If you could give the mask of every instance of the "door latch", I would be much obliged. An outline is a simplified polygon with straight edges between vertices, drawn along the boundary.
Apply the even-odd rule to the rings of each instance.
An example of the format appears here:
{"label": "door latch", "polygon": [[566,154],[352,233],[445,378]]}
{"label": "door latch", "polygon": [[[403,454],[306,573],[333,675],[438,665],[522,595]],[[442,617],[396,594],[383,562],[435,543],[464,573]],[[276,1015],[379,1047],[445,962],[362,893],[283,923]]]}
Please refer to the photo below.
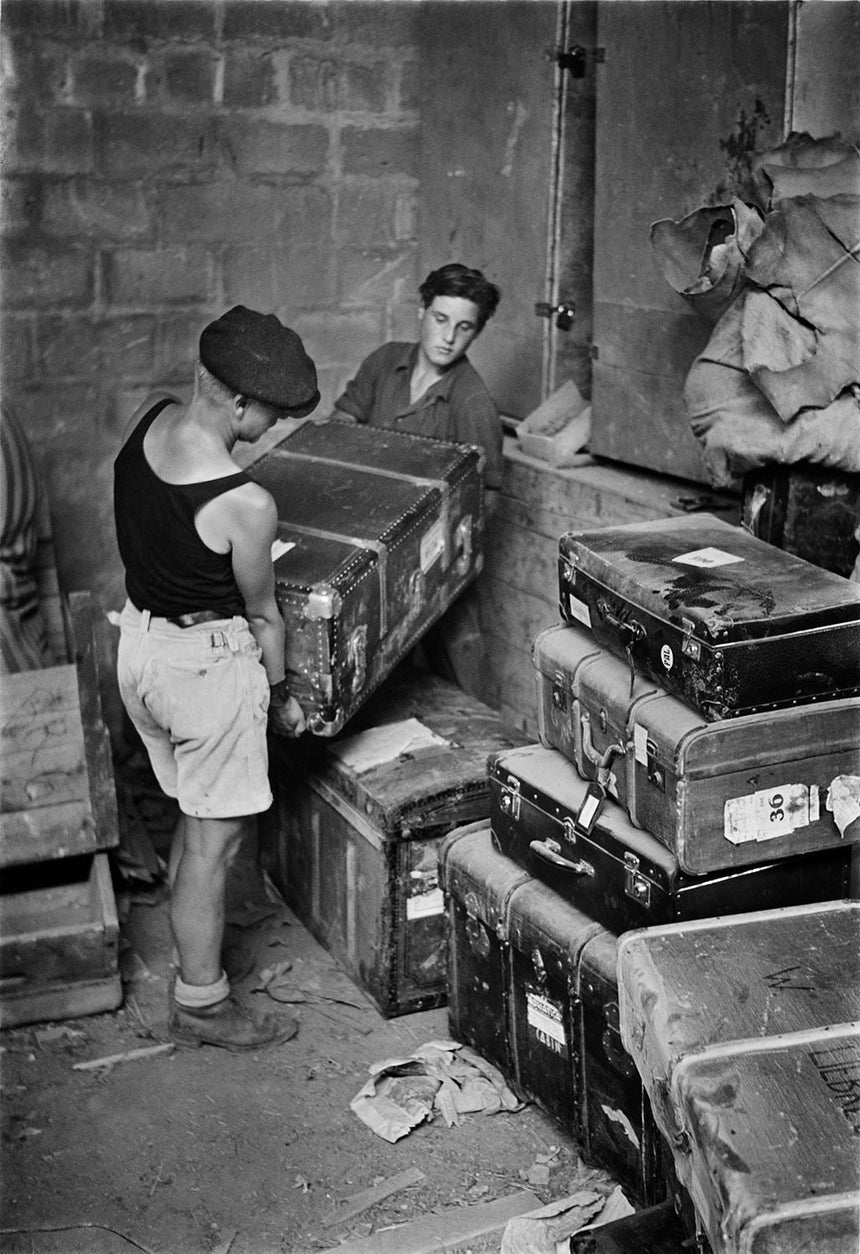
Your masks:
{"label": "door latch", "polygon": [[587,47],[580,45],[573,45],[566,49],[555,49],[552,57],[560,68],[569,72],[572,78],[584,78],[589,63],[602,64],[605,60],[605,47]]}
{"label": "door latch", "polygon": [[575,313],[575,305],[569,301],[553,305],[547,302],[536,302],[535,307],[536,315],[547,318],[555,318],[555,326],[561,330],[568,330],[574,321]]}

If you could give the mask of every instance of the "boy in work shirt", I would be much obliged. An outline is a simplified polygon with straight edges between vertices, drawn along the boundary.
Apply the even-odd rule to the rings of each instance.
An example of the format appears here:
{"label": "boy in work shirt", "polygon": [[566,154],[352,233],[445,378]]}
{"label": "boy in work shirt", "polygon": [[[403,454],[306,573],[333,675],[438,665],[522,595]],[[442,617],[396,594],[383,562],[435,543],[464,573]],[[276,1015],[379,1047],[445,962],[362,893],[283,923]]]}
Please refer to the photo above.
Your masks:
{"label": "boy in work shirt", "polygon": [[284,623],[276,601],[271,547],[276,535],[276,507],[271,495],[244,473],[230,455],[237,442],[254,443],[283,416],[307,416],[319,402],[316,371],[298,335],[272,316],[236,306],[205,328],[200,338],[192,401],[186,406],[167,393],[153,393],[134,415],[115,463],[114,506],[119,551],[125,568],[127,599],[121,618],[118,676],[122,700],[144,743],[162,790],[178,800],[182,817],[170,853],[170,921],[180,966],[171,995],[168,1024],[173,1039],[243,1051],[278,1043],[295,1032],[272,1015],[254,1018],[232,995],[221,961],[228,870],[239,848],[246,819],[270,806],[266,729],[295,738],[303,732],[306,720],[285,679]]}
{"label": "boy in work shirt", "polygon": [[[333,417],[480,447],[485,455],[484,486],[490,493],[486,504],[491,513],[493,494],[502,483],[502,429],[497,409],[482,379],[466,357],[467,351],[498,306],[501,291],[479,271],[453,262],[431,272],[420,286],[419,342],[389,342],[368,356],[336,402]],[[481,697],[483,652],[476,592],[467,590],[422,640],[422,649],[431,669],[472,695]]]}

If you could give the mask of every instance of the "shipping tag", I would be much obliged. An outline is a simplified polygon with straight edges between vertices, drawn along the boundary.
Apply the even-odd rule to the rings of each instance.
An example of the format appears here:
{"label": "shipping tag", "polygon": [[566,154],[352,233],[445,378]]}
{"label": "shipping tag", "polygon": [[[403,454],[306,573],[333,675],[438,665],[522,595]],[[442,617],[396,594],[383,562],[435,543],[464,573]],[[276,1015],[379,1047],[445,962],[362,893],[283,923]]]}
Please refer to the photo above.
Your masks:
{"label": "shipping tag", "polygon": [[589,836],[598,818],[606,797],[606,790],[598,781],[591,781],[577,813],[574,818],[574,824],[576,829]]}

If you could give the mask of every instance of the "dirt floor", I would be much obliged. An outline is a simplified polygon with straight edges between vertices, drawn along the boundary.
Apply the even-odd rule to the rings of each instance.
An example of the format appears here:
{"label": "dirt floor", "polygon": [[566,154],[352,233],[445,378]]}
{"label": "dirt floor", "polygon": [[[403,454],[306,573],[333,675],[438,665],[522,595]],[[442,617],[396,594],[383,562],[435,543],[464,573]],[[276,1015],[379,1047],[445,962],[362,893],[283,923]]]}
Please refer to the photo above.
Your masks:
{"label": "dirt floor", "polygon": [[[159,1254],[312,1254],[428,1216],[478,1205],[527,1189],[544,1203],[570,1194],[583,1178],[575,1144],[532,1105],[513,1113],[470,1114],[450,1128],[437,1116],[392,1145],[372,1132],[349,1108],[374,1062],[411,1055],[419,1045],[449,1037],[445,1009],[385,1020],[279,900],[259,869],[253,832],[236,867],[227,908],[231,962],[248,968],[237,989],[249,1000],[297,1021],[296,1037],[274,1049],[242,1056],[209,1047],[175,1049],[94,1069],[75,1069],[75,1064],[164,1043],[171,950],[165,893],[160,885],[120,882],[124,1003],[116,1012],[0,1032],[2,1079],[2,1195],[0,1245],[5,1254],[120,1254],[134,1249]],[[346,1220],[337,1213],[344,1200],[411,1168],[422,1172],[420,1180]],[[261,973],[283,963],[304,1001],[278,1004],[261,986]],[[497,1254],[499,1234],[445,1247],[455,1254]],[[172,815],[161,814],[153,845],[160,854]]]}

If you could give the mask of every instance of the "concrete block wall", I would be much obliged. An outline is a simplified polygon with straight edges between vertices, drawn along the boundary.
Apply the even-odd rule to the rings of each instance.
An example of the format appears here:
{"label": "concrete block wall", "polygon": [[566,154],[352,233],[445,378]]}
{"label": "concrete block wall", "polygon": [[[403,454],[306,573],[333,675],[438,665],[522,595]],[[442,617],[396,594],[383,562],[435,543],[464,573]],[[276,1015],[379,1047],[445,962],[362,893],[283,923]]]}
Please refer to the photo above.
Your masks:
{"label": "concrete block wall", "polygon": [[122,588],[111,513],[111,463],[129,415],[153,384],[171,386],[187,397],[200,328],[236,302],[276,313],[300,331],[319,369],[325,411],[363,356],[384,339],[413,336],[417,295],[417,62],[414,2],[349,0],[3,0],[0,21],[2,40],[2,291],[2,393],[24,422],[48,480],[61,581],[67,589],[91,587],[105,608],[121,604]]}

